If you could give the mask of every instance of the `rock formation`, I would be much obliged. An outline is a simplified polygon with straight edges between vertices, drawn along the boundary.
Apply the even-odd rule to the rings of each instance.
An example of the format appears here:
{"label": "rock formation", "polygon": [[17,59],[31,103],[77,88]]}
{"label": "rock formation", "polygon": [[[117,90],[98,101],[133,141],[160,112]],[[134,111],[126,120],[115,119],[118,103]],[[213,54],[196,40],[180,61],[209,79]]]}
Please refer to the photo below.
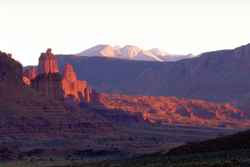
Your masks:
{"label": "rock formation", "polygon": [[171,124],[181,124],[202,126],[213,127],[240,127],[249,126],[250,122],[247,114],[236,108],[230,104],[219,104],[211,102],[200,100],[186,99],[182,98],[170,97],[158,96],[160,97],[148,96],[133,96],[103,93],[100,93],[98,97],[99,97],[99,101],[105,108],[115,110],[123,111],[129,113],[140,113],[145,120],[152,123]]}
{"label": "rock formation", "polygon": [[[41,96],[40,94],[28,87],[24,86],[22,80],[23,76],[23,72],[22,65],[13,59],[7,53],[0,52],[0,109],[0,113],[2,113],[0,122],[5,123],[2,121],[5,117],[4,113],[12,112],[21,114],[13,114],[17,117],[26,115],[23,113],[33,113],[46,111],[49,112],[64,112],[65,109],[61,102],[54,100],[49,97]],[[12,122],[11,124],[17,123]]]}
{"label": "rock formation", "polygon": [[33,66],[30,66],[26,67],[26,68],[23,73],[23,77],[24,76],[31,80],[35,79],[38,74],[38,72],[37,67]]}
{"label": "rock formation", "polygon": [[45,53],[42,53],[39,59],[38,72],[40,74],[41,74],[58,73],[59,71],[56,57],[55,56],[52,52],[52,51],[49,47]]}
{"label": "rock formation", "polygon": [[[47,96],[42,96],[41,94],[27,86],[23,86],[22,79],[23,72],[22,65],[14,60],[7,53],[0,52],[0,135],[1,133],[0,142],[0,160],[3,160],[2,151],[2,147],[8,148],[14,146],[16,151],[23,151],[32,150],[38,148],[47,149],[58,148],[55,143],[64,143],[60,146],[59,150],[65,149],[67,153],[72,148],[79,148],[86,149],[95,139],[97,133],[101,137],[111,135],[113,132],[113,128],[111,123],[100,118],[100,116],[96,116],[90,112],[79,112],[71,113],[66,110],[63,102]],[[40,74],[32,81],[32,85],[36,86],[37,83],[40,90],[49,88],[52,92],[55,88],[49,87],[55,85],[61,85],[60,79],[58,73],[50,73],[48,74]],[[72,142],[72,137],[79,142]],[[90,139],[88,136],[94,136]]]}
{"label": "rock formation", "polygon": [[63,78],[69,81],[74,82],[77,80],[77,77],[72,65],[70,64],[66,64],[64,68],[63,74]]}
{"label": "rock formation", "polygon": [[38,91],[42,94],[46,96],[52,97],[52,98],[60,100],[63,100],[63,92],[61,84],[62,78],[60,74],[58,73],[51,73],[47,74],[39,74],[32,82],[32,87]]}
{"label": "rock formation", "polygon": [[68,64],[66,64],[64,68],[62,83],[62,87],[64,92],[64,97],[72,97],[78,102],[84,102],[89,103],[91,100],[92,89],[89,87],[86,81],[77,80],[77,77],[73,68],[72,65]]}
{"label": "rock formation", "polygon": [[93,93],[92,89],[88,85],[86,81],[78,80],[75,72],[71,64],[67,64],[65,65],[62,77],[58,69],[57,59],[52,52],[51,49],[47,49],[46,53],[42,53],[39,59],[38,74],[36,67],[28,68],[24,73],[23,81],[28,86],[32,80],[32,87],[43,94],[50,97],[62,100],[64,99],[68,101],[73,101],[77,103],[83,102],[90,103],[92,94]]}
{"label": "rock formation", "polygon": [[23,73],[23,81],[25,85],[31,85],[31,81],[35,79],[38,74],[37,67],[33,66],[29,66],[28,68],[27,66]]}
{"label": "rock formation", "polygon": [[39,59],[38,72],[38,74],[32,82],[32,87],[36,90],[40,92],[42,94],[46,96],[49,96],[56,99],[63,100],[63,92],[61,83],[62,79],[62,78],[59,72],[56,58],[51,51],[51,49],[47,49],[46,53],[42,53]]}
{"label": "rock formation", "polygon": [[11,55],[0,51],[0,84],[4,82],[8,83],[8,86],[15,85],[20,85],[22,81],[21,77],[19,76],[22,76],[22,65],[11,58]]}
{"label": "rock formation", "polygon": [[30,86],[31,84],[31,80],[25,76],[22,77],[22,78],[24,85]]}

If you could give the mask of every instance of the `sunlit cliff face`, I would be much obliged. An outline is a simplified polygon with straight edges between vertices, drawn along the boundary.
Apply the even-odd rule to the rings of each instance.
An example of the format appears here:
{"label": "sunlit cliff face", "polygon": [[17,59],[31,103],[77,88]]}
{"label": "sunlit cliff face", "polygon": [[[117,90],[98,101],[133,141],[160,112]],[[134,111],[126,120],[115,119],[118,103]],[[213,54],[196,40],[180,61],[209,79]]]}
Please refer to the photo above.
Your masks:
{"label": "sunlit cliff face", "polygon": [[39,59],[38,72],[39,74],[43,74],[43,73],[47,74],[52,73],[57,73],[59,72],[57,60],[54,54],[53,54],[51,49],[46,49],[48,50],[44,53],[42,53]]}
{"label": "sunlit cliff face", "polygon": [[84,81],[78,80],[75,72],[71,64],[66,64],[64,68],[64,70],[62,82],[62,87],[64,91],[64,95],[65,97],[69,96],[73,96],[77,102],[79,102],[83,101],[89,103],[91,99],[91,96],[92,90],[89,86],[86,81]]}

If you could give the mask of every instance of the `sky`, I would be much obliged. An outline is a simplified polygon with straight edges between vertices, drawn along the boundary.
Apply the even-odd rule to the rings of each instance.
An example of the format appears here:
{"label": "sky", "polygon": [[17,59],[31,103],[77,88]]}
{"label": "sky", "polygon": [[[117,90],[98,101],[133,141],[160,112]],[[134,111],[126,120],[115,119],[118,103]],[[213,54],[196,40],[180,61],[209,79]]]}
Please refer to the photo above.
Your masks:
{"label": "sky", "polygon": [[203,52],[222,49],[234,48],[245,44],[250,43],[250,1],[246,0],[0,0],[0,50],[7,52],[12,53],[13,57],[19,61],[24,65],[32,65],[37,64],[40,53],[46,50],[46,48],[52,48],[53,52],[57,54],[71,54],[78,53],[88,48],[98,44],[125,45],[135,45],[144,49],[159,48],[174,54],[187,54],[191,53],[197,55]]}

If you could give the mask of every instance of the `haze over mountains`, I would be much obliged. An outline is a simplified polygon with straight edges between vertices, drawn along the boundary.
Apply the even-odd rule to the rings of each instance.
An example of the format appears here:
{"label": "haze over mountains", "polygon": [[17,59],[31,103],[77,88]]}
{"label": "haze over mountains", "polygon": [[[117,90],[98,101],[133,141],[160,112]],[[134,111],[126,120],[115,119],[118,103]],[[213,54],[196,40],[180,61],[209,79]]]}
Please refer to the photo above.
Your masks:
{"label": "haze over mountains", "polygon": [[152,61],[157,61],[161,62],[166,61],[175,61],[187,58],[191,58],[192,56],[191,54],[185,55],[178,55],[170,54],[162,50],[155,48],[149,50],[145,50],[133,45],[127,45],[123,47],[117,46],[114,47],[110,45],[97,45],[95,46],[90,48],[76,55],[81,56],[86,56],[95,57],[93,56],[102,57],[115,58],[119,59],[132,60]]}

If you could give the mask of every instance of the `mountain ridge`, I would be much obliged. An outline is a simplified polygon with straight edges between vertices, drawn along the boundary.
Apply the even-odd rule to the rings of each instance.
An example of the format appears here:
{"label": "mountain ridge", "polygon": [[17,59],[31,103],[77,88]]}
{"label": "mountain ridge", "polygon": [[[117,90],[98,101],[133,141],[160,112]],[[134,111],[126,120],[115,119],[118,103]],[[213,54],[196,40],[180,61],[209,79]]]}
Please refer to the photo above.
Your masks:
{"label": "mountain ridge", "polygon": [[[82,57],[71,55],[57,55],[60,68],[66,63],[71,63],[75,68],[76,72],[80,79],[88,80],[93,87],[99,91],[104,92],[122,93],[132,95],[172,96],[191,98],[207,100],[219,102],[230,102],[238,104],[241,99],[249,94],[250,90],[250,78],[248,72],[250,68],[250,44],[233,49],[214,51],[204,53],[197,57],[172,62],[134,61],[96,57]],[[98,79],[94,77],[98,75]]]}
{"label": "mountain ridge", "polygon": [[94,57],[92,56],[103,57],[114,58],[131,60],[146,61],[157,61],[161,62],[168,61],[176,61],[178,60],[192,57],[192,55],[178,55],[170,54],[157,48],[153,48],[148,50],[145,50],[133,45],[125,45],[124,47],[116,46],[114,47],[110,45],[106,44],[101,44],[94,46],[83,51],[75,55],[80,56],[87,56]]}

